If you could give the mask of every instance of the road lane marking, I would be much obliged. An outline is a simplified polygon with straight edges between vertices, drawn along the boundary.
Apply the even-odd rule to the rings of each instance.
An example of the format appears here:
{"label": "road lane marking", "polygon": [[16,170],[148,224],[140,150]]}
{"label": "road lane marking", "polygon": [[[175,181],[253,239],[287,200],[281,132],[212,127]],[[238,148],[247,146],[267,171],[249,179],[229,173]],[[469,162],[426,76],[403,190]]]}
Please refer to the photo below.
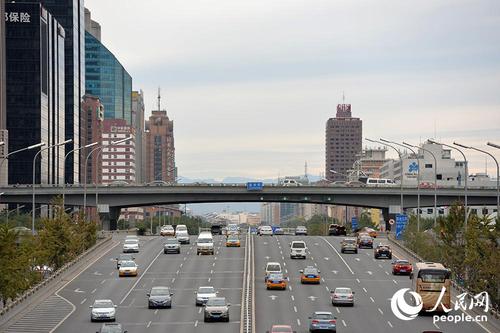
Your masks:
{"label": "road lane marking", "polygon": [[346,323],[343,319],[341,320],[345,328],[346,326],[347,328],[347,324]]}
{"label": "road lane marking", "polygon": [[156,315],[158,313],[158,309],[156,309],[154,313]]}
{"label": "road lane marking", "polygon": [[387,321],[388,325],[392,328],[393,328],[393,326],[391,322],[389,321]]}
{"label": "road lane marking", "polygon": [[203,312],[202,311],[202,308],[200,308],[198,312],[199,313]]}
{"label": "road lane marking", "polygon": [[291,296],[292,301],[296,300],[294,299],[294,295],[291,295]]}
{"label": "road lane marking", "polygon": [[394,278],[393,281],[395,284],[398,284],[396,280]]}
{"label": "road lane marking", "polygon": [[301,326],[301,323],[299,318],[297,318],[297,325],[300,326]]}
{"label": "road lane marking", "polygon": [[88,298],[84,298],[80,303],[81,304],[85,303],[87,299]]}
{"label": "road lane marking", "polygon": [[383,312],[379,307],[378,310],[381,314],[382,316],[383,314]]}
{"label": "road lane marking", "polygon": [[138,284],[145,275],[145,274],[148,270],[153,264],[158,257],[163,253],[163,249],[161,250],[160,250],[156,256],[150,263],[144,271],[143,274],[141,274],[137,280],[131,288],[125,295],[119,304],[121,305],[130,294],[132,291]]}
{"label": "road lane marking", "polygon": [[374,303],[375,302],[373,298],[370,296],[370,300]]}
{"label": "road lane marking", "polygon": [[294,312],[296,312],[297,314],[298,310],[297,312],[297,308],[298,307],[294,306]]}
{"label": "road lane marking", "polygon": [[342,257],[334,246],[327,240],[323,237],[321,237],[335,252],[342,261],[344,263],[351,273],[353,275],[355,274],[348,264],[347,263]]}
{"label": "road lane marking", "polygon": [[359,278],[356,278],[356,280],[359,284],[360,282]]}
{"label": "road lane marking", "polygon": [[361,288],[363,289],[365,293],[367,293],[367,289],[365,287]]}
{"label": "road lane marking", "polygon": [[146,327],[149,328],[150,327],[152,322],[150,321],[149,321]]}
{"label": "road lane marking", "polygon": [[102,280],[100,284],[104,284],[106,280],[105,278],[104,280]]}
{"label": "road lane marking", "polygon": [[197,319],[194,325],[196,328],[198,325],[198,321]]}
{"label": "road lane marking", "polygon": [[92,290],[91,294],[94,294],[95,293],[97,289],[93,289],[95,290]]}

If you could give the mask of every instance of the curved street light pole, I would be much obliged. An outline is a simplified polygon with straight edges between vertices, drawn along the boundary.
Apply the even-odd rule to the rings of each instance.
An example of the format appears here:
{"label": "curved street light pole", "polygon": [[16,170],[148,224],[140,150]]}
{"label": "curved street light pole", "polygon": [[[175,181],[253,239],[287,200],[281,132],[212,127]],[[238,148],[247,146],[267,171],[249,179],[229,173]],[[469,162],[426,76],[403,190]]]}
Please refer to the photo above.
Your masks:
{"label": "curved street light pole", "polygon": [[33,210],[32,215],[32,235],[36,234],[35,233],[35,172],[36,160],[37,158],[43,151],[66,144],[72,142],[72,139],[69,139],[62,142],[54,144],[50,146],[42,148],[36,153],[33,159],[32,166],[32,206]]}
{"label": "curved street light pole", "polygon": [[[29,150],[40,147],[45,145],[45,143],[41,142],[40,143],[29,146],[15,151],[11,152],[4,156],[0,162],[0,173],[1,171],[4,163],[8,158],[10,156],[17,153],[24,151]],[[0,141],[0,146],[5,144],[6,143],[2,141],[1,143]],[[8,186],[8,173],[7,175],[7,179],[6,183]]]}
{"label": "curved street light pole", "polygon": [[419,160],[418,155],[413,148],[411,148],[403,144],[398,143],[393,141],[386,140],[381,138],[380,141],[381,141],[385,143],[389,143],[397,145],[401,147],[409,149],[415,156],[417,161],[417,231],[420,232],[420,214],[421,216],[420,209],[420,164]]}

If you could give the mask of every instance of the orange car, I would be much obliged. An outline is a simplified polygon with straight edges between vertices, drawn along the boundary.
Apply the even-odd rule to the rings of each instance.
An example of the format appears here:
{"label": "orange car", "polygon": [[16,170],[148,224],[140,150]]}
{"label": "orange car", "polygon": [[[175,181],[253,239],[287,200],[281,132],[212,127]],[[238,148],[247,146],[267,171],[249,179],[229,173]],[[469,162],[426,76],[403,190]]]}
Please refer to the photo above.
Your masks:
{"label": "orange car", "polygon": [[270,274],[266,282],[266,286],[268,290],[271,289],[278,289],[285,290],[287,287],[287,281],[283,274],[279,273],[275,274]]}
{"label": "orange car", "polygon": [[320,279],[321,279],[320,275],[320,271],[316,268],[312,266],[307,266],[304,270],[300,270],[301,276],[301,284],[310,283],[320,284]]}

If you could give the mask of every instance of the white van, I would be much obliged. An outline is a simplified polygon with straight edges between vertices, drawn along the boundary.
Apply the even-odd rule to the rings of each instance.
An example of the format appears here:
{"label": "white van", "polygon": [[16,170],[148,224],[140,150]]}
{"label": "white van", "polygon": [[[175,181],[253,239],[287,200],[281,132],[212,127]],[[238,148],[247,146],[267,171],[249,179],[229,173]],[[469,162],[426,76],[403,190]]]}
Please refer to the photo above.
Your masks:
{"label": "white van", "polygon": [[197,255],[204,254],[209,254],[213,255],[214,253],[214,248],[213,237],[211,233],[212,232],[204,231],[199,234],[196,244],[197,246]]}
{"label": "white van", "polygon": [[306,253],[307,247],[305,242],[303,241],[292,241],[290,244],[290,257],[291,259],[298,258],[306,259]]}
{"label": "white van", "polygon": [[282,273],[282,271],[281,264],[278,262],[268,262],[265,267],[265,282],[267,282],[267,280],[270,274],[273,274]]}
{"label": "white van", "polygon": [[282,186],[301,186],[300,182],[299,184],[295,179],[284,179],[282,182]]}

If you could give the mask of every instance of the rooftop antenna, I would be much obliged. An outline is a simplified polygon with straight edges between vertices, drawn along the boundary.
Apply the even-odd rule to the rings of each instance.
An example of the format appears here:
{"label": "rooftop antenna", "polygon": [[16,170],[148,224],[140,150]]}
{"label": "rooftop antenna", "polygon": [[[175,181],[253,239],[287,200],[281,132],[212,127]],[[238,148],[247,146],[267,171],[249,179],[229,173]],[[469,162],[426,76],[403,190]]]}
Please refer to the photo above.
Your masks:
{"label": "rooftop antenna", "polygon": [[162,110],[161,109],[161,91],[159,86],[158,88],[158,111]]}
{"label": "rooftop antenna", "polygon": [[308,179],[308,174],[307,165],[307,161],[305,161],[305,179]]}
{"label": "rooftop antenna", "polygon": [[343,104],[345,104],[345,95],[343,90]]}

